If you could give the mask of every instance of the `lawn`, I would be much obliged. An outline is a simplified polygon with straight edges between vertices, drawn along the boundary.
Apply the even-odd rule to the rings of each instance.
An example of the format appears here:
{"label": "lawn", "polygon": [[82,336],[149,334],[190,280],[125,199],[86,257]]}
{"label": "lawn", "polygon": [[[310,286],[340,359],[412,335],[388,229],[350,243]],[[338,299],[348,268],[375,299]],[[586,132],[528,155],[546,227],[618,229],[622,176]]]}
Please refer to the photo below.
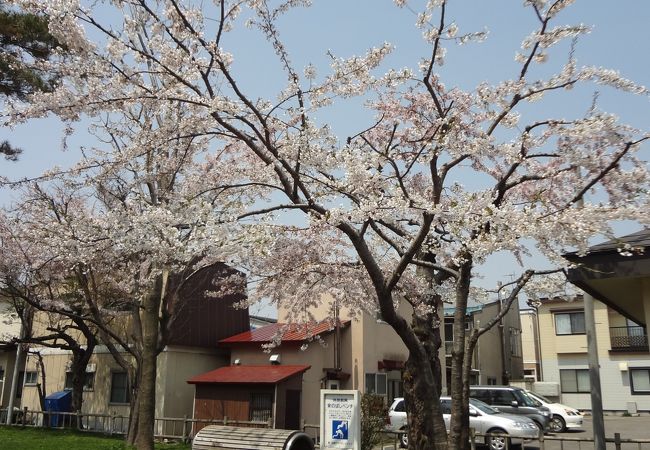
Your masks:
{"label": "lawn", "polygon": [[[94,434],[77,432],[68,430],[56,430],[36,428],[24,428],[0,426],[0,450],[125,450],[126,446],[122,439]],[[156,450],[187,450],[191,448],[190,444],[175,443],[171,444],[161,444],[156,445]]]}

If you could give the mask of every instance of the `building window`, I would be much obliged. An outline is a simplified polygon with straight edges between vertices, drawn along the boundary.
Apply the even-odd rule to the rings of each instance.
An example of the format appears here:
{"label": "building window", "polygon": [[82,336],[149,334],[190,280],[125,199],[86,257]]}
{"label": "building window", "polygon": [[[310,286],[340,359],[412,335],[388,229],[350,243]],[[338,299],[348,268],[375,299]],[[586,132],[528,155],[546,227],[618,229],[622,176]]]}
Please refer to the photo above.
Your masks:
{"label": "building window", "polygon": [[561,393],[590,393],[590,386],[589,373],[588,369],[560,369]]}
{"label": "building window", "polygon": [[4,376],[5,370],[4,372],[4,367],[0,366],[0,382],[3,382],[4,380]]}
{"label": "building window", "polygon": [[272,417],[273,396],[269,393],[251,393],[250,408],[250,412],[249,416],[250,421],[263,422],[268,422]]}
{"label": "building window", "polygon": [[497,385],[497,378],[495,377],[487,377],[487,385]]}
{"label": "building window", "polygon": [[27,385],[36,385],[38,381],[37,375],[37,371],[26,371],[25,373],[24,384]]}
{"label": "building window", "polygon": [[584,312],[571,312],[569,313],[555,313],[555,319],[556,335],[585,334],[585,325]]}
{"label": "building window", "polygon": [[512,356],[518,357],[522,357],[521,338],[521,330],[511,327],[509,328],[510,334],[509,333],[510,343],[510,348]]}
{"label": "building window", "polygon": [[130,392],[128,382],[128,377],[126,372],[111,372],[111,380],[110,403],[114,403],[123,404],[129,403],[130,399]]}
{"label": "building window", "polygon": [[[93,372],[85,372],[85,375],[83,389],[88,391],[92,391],[94,387],[94,383],[95,373]],[[72,378],[72,372],[68,371],[65,375],[65,382],[64,389],[69,390],[73,389]]]}
{"label": "building window", "polygon": [[641,394],[650,395],[650,367],[643,367],[641,368],[629,368],[630,380],[631,394]]}
{"label": "building window", "polygon": [[387,374],[383,373],[365,373],[365,393],[370,394],[383,395],[387,395]]}

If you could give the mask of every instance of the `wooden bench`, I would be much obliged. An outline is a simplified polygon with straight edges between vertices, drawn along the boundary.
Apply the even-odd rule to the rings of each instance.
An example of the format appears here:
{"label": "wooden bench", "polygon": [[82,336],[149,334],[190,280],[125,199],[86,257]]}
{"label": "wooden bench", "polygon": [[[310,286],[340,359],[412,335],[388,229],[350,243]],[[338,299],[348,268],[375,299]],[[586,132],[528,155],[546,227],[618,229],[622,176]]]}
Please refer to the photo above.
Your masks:
{"label": "wooden bench", "polygon": [[214,425],[209,425],[200,430],[193,439],[192,450],[314,450],[314,444],[311,437],[301,431],[260,428],[250,428]]}

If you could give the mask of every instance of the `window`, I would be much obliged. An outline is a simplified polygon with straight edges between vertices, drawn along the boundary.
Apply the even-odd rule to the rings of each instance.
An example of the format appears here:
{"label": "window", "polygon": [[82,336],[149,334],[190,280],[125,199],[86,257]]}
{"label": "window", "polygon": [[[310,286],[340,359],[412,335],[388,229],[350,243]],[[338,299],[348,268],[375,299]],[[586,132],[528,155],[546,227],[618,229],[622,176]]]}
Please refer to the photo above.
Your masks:
{"label": "window", "polygon": [[441,410],[442,414],[451,414],[451,401],[449,400],[441,400]]}
{"label": "window", "polygon": [[555,319],[556,335],[585,334],[585,327],[584,312],[557,313],[555,315]]}
{"label": "window", "polygon": [[[85,375],[83,389],[88,391],[93,390],[94,386],[94,378],[95,372],[85,372]],[[72,372],[66,372],[65,377],[65,382],[64,389],[69,390],[73,389]]]}
{"label": "window", "polygon": [[272,418],[273,397],[271,393],[251,393],[250,408],[250,412],[249,416],[250,421],[266,422]]}
{"label": "window", "polygon": [[475,390],[470,390],[470,397],[477,399],[484,402],[488,404],[492,404],[492,401],[490,397],[490,391],[485,389],[477,389]]}
{"label": "window", "polygon": [[511,406],[512,402],[516,400],[513,393],[509,390],[496,390],[492,392],[493,400],[492,404],[497,405],[504,405]]}
{"label": "window", "polygon": [[590,386],[589,374],[588,369],[560,369],[561,393],[588,393],[591,391]]}
{"label": "window", "polygon": [[111,372],[111,380],[110,403],[129,403],[130,399],[130,393],[127,374],[126,372]]}
{"label": "window", "polygon": [[522,357],[521,338],[521,330],[511,327],[509,329],[510,347],[511,355],[517,357]]}
{"label": "window", "polygon": [[630,380],[631,394],[643,394],[650,395],[650,368],[646,367],[641,368],[629,368]]}
{"label": "window", "polygon": [[487,377],[487,384],[490,385],[497,385],[497,381],[496,377]]}
{"label": "window", "polygon": [[4,369],[1,365],[0,367],[0,381],[1,383],[4,379]]}
{"label": "window", "polygon": [[33,385],[37,384],[38,379],[37,376],[37,372],[35,371],[26,371],[25,373],[24,384],[27,385]]}
{"label": "window", "polygon": [[387,395],[387,373],[366,373],[365,378],[365,393],[371,394],[382,395]]}

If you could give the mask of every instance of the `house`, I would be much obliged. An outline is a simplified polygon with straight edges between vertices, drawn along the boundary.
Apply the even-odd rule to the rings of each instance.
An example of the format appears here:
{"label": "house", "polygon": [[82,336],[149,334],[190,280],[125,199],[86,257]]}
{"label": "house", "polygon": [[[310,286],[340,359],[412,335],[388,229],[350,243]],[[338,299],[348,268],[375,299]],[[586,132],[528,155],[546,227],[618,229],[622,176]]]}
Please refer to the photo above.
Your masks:
{"label": "house", "polygon": [[[648,410],[647,396],[650,392],[650,364],[648,360],[647,327],[650,321],[650,229],[646,228],[637,232],[608,241],[588,248],[585,254],[574,252],[563,256],[574,265],[568,272],[568,279],[587,294],[597,300],[596,305],[605,305],[608,311],[615,311],[618,315],[607,314],[607,318],[616,317],[610,323],[609,334],[596,317],[598,352],[599,359],[603,357],[602,347],[604,342],[609,344],[610,356],[621,351],[629,352],[629,356],[620,361],[618,367],[620,372],[615,383],[608,385],[610,378],[603,379],[603,370],[600,371],[603,396],[603,410],[625,410],[633,412],[637,409]],[[610,395],[606,388],[623,385],[617,397],[610,400]],[[601,368],[607,363],[607,359],[600,359]],[[621,404],[625,398],[626,408]],[[601,312],[601,319],[606,316]]]}
{"label": "house", "polygon": [[[524,377],[523,364],[521,327],[518,304],[515,302],[500,322],[480,337],[473,356],[473,366],[470,378],[470,384],[499,385],[507,385],[512,380],[520,380]],[[483,304],[475,304],[466,308],[465,328],[467,332],[484,325],[501,311],[501,302],[497,300]],[[451,352],[453,341],[454,308],[444,308],[444,333],[447,380],[447,388],[450,392],[451,366]]]}
{"label": "house", "polygon": [[[228,350],[217,346],[218,342],[223,338],[249,330],[248,310],[235,307],[244,298],[243,294],[233,294],[216,298],[206,293],[220,277],[225,276],[233,270],[222,264],[215,264],[198,272],[192,283],[181,289],[178,302],[174,305],[174,320],[169,332],[168,343],[157,359],[156,408],[155,417],[180,417],[192,415],[194,388],[185,381],[198,373],[229,365],[230,361]],[[99,342],[87,366],[82,413],[129,415],[130,393],[126,373],[109,352],[106,346]],[[69,373],[70,363],[70,353],[64,350],[32,346],[27,360],[21,401],[19,406],[37,410],[41,409],[37,388],[42,379],[37,358],[42,358],[46,376],[44,390],[47,394],[71,388]],[[52,318],[42,313],[35,316],[33,329],[43,329]],[[121,316],[117,312],[117,319],[127,331],[130,323],[128,314]]]}
{"label": "house", "polygon": [[[284,375],[291,378],[292,390],[296,390],[300,379],[300,391],[291,394],[300,414],[300,423],[316,426],[319,422],[320,389],[353,389],[383,396],[389,405],[395,397],[403,396],[402,372],[408,357],[408,351],[392,328],[375,315],[363,313],[353,317],[344,310],[339,313],[342,320],[327,319],[333,303],[327,301],[313,313],[316,321],[305,324],[286,325],[282,320],[289,316],[288,311],[279,310],[280,322],[239,334],[222,340],[219,345],[230,349],[230,369],[221,368],[187,380],[196,386],[194,417],[200,419],[221,420],[224,416],[250,420],[256,415],[251,404],[261,401],[259,395],[266,384],[265,404],[267,412],[278,411],[281,416],[272,416],[275,426],[282,422],[287,426],[297,424],[294,417],[290,421],[282,417],[289,401],[276,392],[289,392],[279,384],[290,379],[272,375],[281,366],[287,366]],[[518,313],[515,307],[503,320],[503,327],[496,327],[481,337],[476,354],[475,379],[477,383],[501,383],[505,372],[507,376],[522,377],[523,371]],[[468,310],[466,326],[473,327],[496,315],[500,306],[497,301]],[[453,311],[447,310],[443,333],[452,336]],[[410,315],[407,305],[402,305],[399,311],[405,318]],[[446,349],[451,349],[448,340],[441,350],[441,360]],[[262,345],[267,346],[268,352],[263,352]],[[505,358],[501,356],[505,347]],[[276,345],[268,348],[273,341]]]}
{"label": "house", "polygon": [[[188,382],[196,386],[194,418],[211,419],[236,416],[251,421],[255,416],[268,417],[252,408],[256,398],[259,403],[264,398],[267,412],[274,411],[273,424],[296,427],[300,423],[317,426],[319,422],[320,389],[354,389],[383,396],[389,401],[403,395],[403,383],[401,377],[407,354],[405,347],[388,324],[365,313],[360,319],[337,321],[326,319],[305,324],[293,324],[275,323],[224,339],[220,343],[221,348],[229,348],[231,369],[214,371],[191,378]],[[290,408],[284,405],[293,404],[292,411],[299,412],[299,416],[282,416]],[[263,351],[262,346],[275,342],[269,353]],[[238,396],[240,407],[226,401],[233,402],[232,394]],[[206,402],[208,395],[218,402]],[[283,368],[287,370],[281,376],[276,373]],[[236,372],[239,376],[234,381],[231,375]],[[212,385],[209,394],[204,386]],[[212,406],[221,401],[224,407]],[[219,391],[223,397],[213,398]],[[291,386],[281,386],[286,380]],[[259,389],[267,384],[266,391]],[[260,398],[262,392],[268,393]]]}
{"label": "house", "polygon": [[[540,385],[544,391],[540,393],[582,410],[591,410],[591,392],[588,369],[588,356],[582,295],[569,300],[562,298],[544,299],[538,307],[536,316],[539,330],[538,340],[543,383],[535,383],[532,388],[537,391]],[[603,411],[622,412],[650,411],[650,387],[648,376],[650,369],[650,355],[645,327],[635,323],[600,301],[594,301],[594,308],[602,397]]]}

